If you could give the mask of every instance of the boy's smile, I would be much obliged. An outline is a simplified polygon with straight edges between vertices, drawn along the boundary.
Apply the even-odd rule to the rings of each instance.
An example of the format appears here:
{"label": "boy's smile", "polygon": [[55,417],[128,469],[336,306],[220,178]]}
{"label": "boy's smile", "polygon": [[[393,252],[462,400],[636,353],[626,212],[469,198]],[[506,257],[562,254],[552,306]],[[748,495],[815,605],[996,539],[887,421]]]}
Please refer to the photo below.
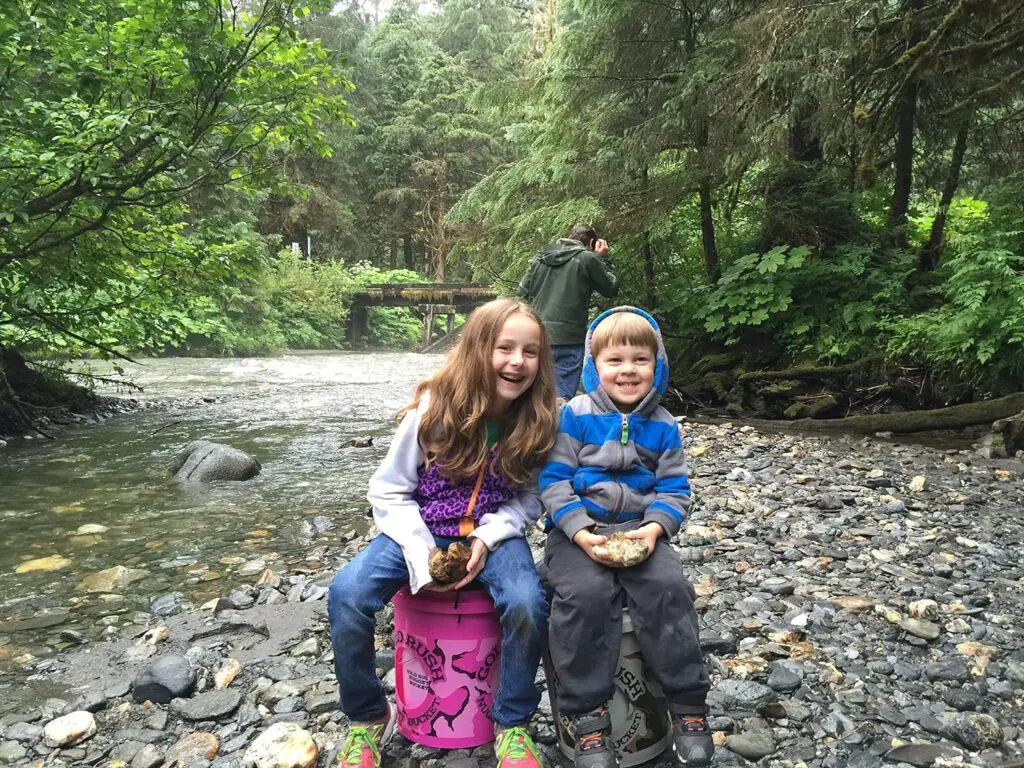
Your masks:
{"label": "boy's smile", "polygon": [[594,359],[601,386],[617,407],[621,410],[630,410],[646,396],[653,386],[655,363],[655,351],[648,347],[628,344],[613,344],[604,348]]}

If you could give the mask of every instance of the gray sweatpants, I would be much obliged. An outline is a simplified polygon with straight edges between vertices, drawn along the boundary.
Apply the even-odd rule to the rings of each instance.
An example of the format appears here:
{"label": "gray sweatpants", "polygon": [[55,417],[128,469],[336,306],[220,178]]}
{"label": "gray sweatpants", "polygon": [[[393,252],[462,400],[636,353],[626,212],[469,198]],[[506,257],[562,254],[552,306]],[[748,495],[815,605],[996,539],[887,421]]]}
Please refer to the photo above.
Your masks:
{"label": "gray sweatpants", "polygon": [[688,709],[703,707],[710,682],[701,656],[694,590],[683,573],[680,558],[664,538],[659,538],[654,552],[645,562],[630,568],[612,568],[593,561],[559,529],[549,531],[545,552],[546,577],[553,592],[549,622],[549,649],[559,682],[557,703],[560,712],[570,715],[587,712],[602,706],[612,697],[621,637],[623,595],[644,660],[657,677],[669,703]]}

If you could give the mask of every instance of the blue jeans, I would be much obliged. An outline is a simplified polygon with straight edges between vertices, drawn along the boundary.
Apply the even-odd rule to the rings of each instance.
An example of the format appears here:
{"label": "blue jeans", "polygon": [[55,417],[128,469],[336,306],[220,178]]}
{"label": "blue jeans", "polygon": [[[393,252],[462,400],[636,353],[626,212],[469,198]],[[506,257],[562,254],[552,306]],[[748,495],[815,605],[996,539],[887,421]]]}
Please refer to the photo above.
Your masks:
{"label": "blue jeans", "polygon": [[[402,586],[407,585],[409,577],[403,554],[398,544],[385,535],[379,535],[335,576],[328,595],[328,612],[336,676],[339,684],[341,710],[354,722],[368,722],[384,716],[387,705],[384,690],[375,672],[374,630],[375,616]],[[483,570],[477,578],[488,591],[496,606],[502,629],[500,649],[500,681],[494,697],[491,717],[500,726],[518,725],[529,720],[541,699],[534,682],[547,636],[547,602],[528,543],[522,537],[503,541],[488,556]],[[434,537],[438,547],[447,547],[454,539]]]}
{"label": "blue jeans", "polygon": [[567,400],[575,396],[579,386],[584,360],[584,345],[554,345],[552,348],[556,379],[556,388],[558,396]]}

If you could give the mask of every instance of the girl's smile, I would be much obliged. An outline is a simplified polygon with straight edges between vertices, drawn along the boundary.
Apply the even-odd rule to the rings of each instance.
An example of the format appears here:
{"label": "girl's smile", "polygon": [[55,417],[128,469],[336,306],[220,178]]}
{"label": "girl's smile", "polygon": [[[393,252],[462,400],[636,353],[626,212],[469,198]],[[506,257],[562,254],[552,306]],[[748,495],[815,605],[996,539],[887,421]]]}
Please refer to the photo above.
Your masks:
{"label": "girl's smile", "polygon": [[492,354],[492,364],[495,374],[495,394],[494,409],[496,413],[502,413],[507,410],[508,406],[531,387],[538,373],[541,342],[541,329],[534,319],[523,313],[517,313],[510,316],[503,326],[496,340]]}

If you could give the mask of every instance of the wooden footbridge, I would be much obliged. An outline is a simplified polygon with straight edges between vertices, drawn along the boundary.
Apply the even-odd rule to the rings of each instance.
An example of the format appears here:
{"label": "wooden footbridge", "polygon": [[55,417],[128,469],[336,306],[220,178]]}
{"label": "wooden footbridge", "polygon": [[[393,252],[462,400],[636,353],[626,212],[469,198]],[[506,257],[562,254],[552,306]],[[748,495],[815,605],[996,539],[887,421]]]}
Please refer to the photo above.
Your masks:
{"label": "wooden footbridge", "polygon": [[[363,287],[354,295],[350,311],[349,324],[350,341],[353,346],[367,336],[368,308],[382,306],[411,308],[423,318],[423,331],[420,349],[424,351],[440,343],[453,332],[455,313],[467,313],[476,307],[497,297],[490,285],[479,283],[472,284],[450,283],[420,284],[403,283],[399,284],[371,284]],[[445,336],[433,342],[431,338],[436,319],[443,316],[447,319]]]}

